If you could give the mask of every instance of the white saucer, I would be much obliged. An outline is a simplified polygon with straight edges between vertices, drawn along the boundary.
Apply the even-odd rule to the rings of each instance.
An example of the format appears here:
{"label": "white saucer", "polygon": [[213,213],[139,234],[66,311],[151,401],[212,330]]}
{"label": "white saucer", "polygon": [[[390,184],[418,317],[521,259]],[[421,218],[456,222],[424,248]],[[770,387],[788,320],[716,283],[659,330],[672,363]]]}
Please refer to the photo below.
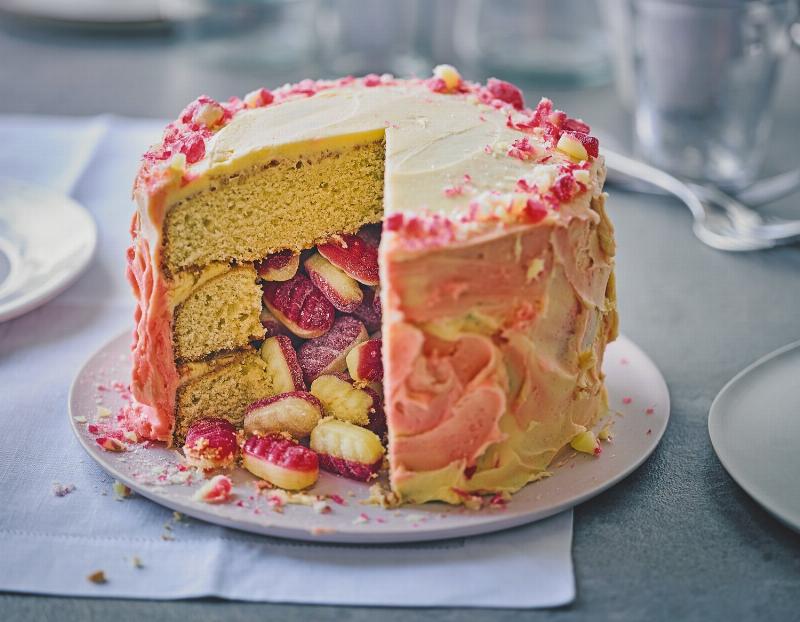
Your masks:
{"label": "white saucer", "polygon": [[90,214],[80,205],[68,197],[38,187],[7,179],[0,179],[0,321],[12,319],[48,301],[72,284],[88,265],[93,255],[97,241],[96,226]]}
{"label": "white saucer", "polygon": [[71,0],[67,2],[60,0],[0,0],[0,10],[20,17],[92,24],[124,24],[160,21],[162,17],[158,0],[137,0],[133,2],[110,2],[106,0]]}
{"label": "white saucer", "polygon": [[[330,502],[331,512],[321,515],[308,506],[287,505],[281,514],[271,509],[264,496],[255,494],[254,477],[242,469],[233,471],[235,500],[221,505],[209,505],[192,499],[201,482],[196,476],[184,482],[190,472],[181,470],[180,452],[160,445],[129,445],[129,451],[114,454],[100,449],[88,427],[94,422],[111,422],[124,401],[121,397],[130,375],[129,345],[131,336],[127,331],[96,352],[80,371],[72,385],[69,401],[70,421],[78,439],[88,453],[108,473],[142,495],[166,507],[212,523],[271,536],[305,540],[352,543],[409,542],[467,536],[496,531],[536,521],[572,507],[604,491],[636,469],[656,447],[666,428],[670,410],[668,389],[657,367],[635,344],[623,337],[608,347],[605,365],[611,410],[606,420],[612,422],[613,441],[604,444],[601,456],[595,457],[569,451],[554,461],[553,476],[531,484],[516,494],[507,505],[474,511],[435,502],[391,510],[359,503],[368,497],[368,485],[323,473],[311,493],[339,495],[347,505]],[[98,403],[100,399],[111,415],[98,420]]]}
{"label": "white saucer", "polygon": [[711,405],[708,424],[711,441],[716,453],[724,467],[735,481],[756,501],[777,518],[793,529],[800,531],[800,391],[800,341],[788,345],[760,359],[735,376],[722,390]]}

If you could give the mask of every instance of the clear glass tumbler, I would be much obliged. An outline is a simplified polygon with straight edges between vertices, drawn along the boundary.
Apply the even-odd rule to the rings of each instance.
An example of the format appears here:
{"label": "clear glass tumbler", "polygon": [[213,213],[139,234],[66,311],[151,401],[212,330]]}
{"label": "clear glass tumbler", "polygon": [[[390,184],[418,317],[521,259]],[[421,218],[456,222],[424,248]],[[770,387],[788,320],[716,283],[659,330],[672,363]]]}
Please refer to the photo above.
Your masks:
{"label": "clear glass tumbler", "polygon": [[631,20],[634,48],[636,147],[642,156],[662,168],[686,177],[710,181],[733,189],[747,185],[755,179],[764,156],[769,133],[770,109],[781,59],[791,47],[789,29],[796,18],[797,4],[792,0],[630,0]]}
{"label": "clear glass tumbler", "polygon": [[610,80],[610,66],[606,36],[599,24],[604,0],[457,0],[453,19],[453,46],[460,59],[483,72],[555,86],[586,86],[604,83]]}

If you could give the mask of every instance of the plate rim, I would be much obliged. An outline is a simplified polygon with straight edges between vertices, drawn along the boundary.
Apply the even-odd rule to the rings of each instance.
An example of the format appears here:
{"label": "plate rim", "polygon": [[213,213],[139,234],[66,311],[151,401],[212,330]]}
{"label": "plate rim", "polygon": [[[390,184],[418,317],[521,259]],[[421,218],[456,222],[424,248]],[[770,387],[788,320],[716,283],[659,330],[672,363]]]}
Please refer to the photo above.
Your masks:
{"label": "plate rim", "polygon": [[78,261],[72,264],[72,269],[59,279],[48,283],[19,298],[12,298],[6,302],[0,304],[0,323],[18,318],[50,301],[63,292],[81,277],[96,255],[99,237],[97,223],[88,209],[72,197],[43,186],[9,178],[0,178],[0,183],[10,183],[45,194],[56,196],[73,210],[75,215],[84,219],[90,241],[87,251],[81,254]]}
{"label": "plate rim", "polygon": [[766,511],[784,525],[800,533],[800,517],[788,517],[780,508],[775,506],[755,487],[749,484],[740,469],[738,470],[730,456],[726,454],[721,427],[724,419],[723,410],[719,404],[740,380],[758,368],[794,350],[800,349],[800,338],[774,350],[756,359],[733,376],[716,395],[709,408],[707,428],[711,444],[717,458],[727,473],[741,489]]}
{"label": "plate rim", "polygon": [[[73,401],[84,370],[92,363],[96,355],[130,333],[127,329],[97,347],[81,366],[73,378],[68,395],[67,413],[70,421],[70,426],[80,445],[93,461],[104,471],[150,501],[200,520],[255,535],[307,542],[370,545],[429,542],[491,534],[540,521],[577,506],[615,486],[634,472],[651,456],[661,442],[668,426],[671,414],[671,401],[668,386],[662,372],[646,352],[627,336],[620,334],[615,341],[633,348],[656,373],[659,392],[663,394],[665,414],[659,429],[653,431],[650,444],[634,461],[607,480],[546,509],[519,513],[505,518],[498,514],[492,515],[498,518],[488,525],[484,522],[454,527],[443,526],[435,529],[410,532],[406,529],[385,529],[379,532],[337,529],[331,532],[313,533],[304,528],[293,528],[272,524],[259,525],[260,529],[251,528],[246,524],[214,514],[209,514],[200,507],[187,512],[185,505],[171,499],[167,494],[159,494],[159,488],[149,487],[130,478],[110,463],[99,459],[102,455],[81,433],[73,411]],[[403,509],[420,509],[412,505]]]}

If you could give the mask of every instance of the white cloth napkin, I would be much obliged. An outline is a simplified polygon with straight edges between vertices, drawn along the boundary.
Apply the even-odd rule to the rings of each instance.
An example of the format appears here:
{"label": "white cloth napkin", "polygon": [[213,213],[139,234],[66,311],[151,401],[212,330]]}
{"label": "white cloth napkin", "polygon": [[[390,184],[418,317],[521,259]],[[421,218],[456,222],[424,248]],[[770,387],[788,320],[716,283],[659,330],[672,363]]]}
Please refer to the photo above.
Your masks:
{"label": "white cloth napkin", "polygon": [[[132,299],[123,275],[131,212],[130,189],[140,153],[160,136],[161,122],[103,117],[80,119],[0,116],[0,171],[6,176],[42,184],[72,195],[90,210],[99,225],[100,241],[95,260],[78,282],[50,303],[0,327],[0,590],[82,596],[171,599],[207,596],[256,601],[365,605],[493,607],[527,608],[557,606],[571,602],[576,594],[571,557],[572,515],[571,510],[536,524],[493,535],[434,543],[387,546],[356,546],[312,544],[260,537],[188,519],[177,521],[170,511],[138,496],[118,501],[112,491],[112,480],[83,452],[69,429],[66,394],[79,367],[97,348],[132,324]],[[106,584],[94,584],[85,577],[98,569],[106,572]],[[59,497],[53,491],[73,487],[72,491]]]}

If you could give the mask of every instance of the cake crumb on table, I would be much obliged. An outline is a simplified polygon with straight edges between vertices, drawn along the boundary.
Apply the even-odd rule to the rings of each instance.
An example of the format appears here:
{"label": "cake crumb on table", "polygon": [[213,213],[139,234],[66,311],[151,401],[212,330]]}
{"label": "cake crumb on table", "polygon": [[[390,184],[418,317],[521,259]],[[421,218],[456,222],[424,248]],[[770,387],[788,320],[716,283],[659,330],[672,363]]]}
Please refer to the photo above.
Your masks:
{"label": "cake crumb on table", "polygon": [[55,481],[52,484],[52,494],[57,497],[63,497],[73,492],[76,488],[74,484],[69,484],[63,485],[59,482]]}
{"label": "cake crumb on table", "polygon": [[107,579],[105,574],[103,570],[98,570],[93,572],[87,576],[87,580],[98,585],[107,583]]}
{"label": "cake crumb on table", "polygon": [[115,499],[118,501],[121,501],[131,496],[132,492],[129,487],[116,480],[115,480],[112,486],[113,491],[115,495]]}

